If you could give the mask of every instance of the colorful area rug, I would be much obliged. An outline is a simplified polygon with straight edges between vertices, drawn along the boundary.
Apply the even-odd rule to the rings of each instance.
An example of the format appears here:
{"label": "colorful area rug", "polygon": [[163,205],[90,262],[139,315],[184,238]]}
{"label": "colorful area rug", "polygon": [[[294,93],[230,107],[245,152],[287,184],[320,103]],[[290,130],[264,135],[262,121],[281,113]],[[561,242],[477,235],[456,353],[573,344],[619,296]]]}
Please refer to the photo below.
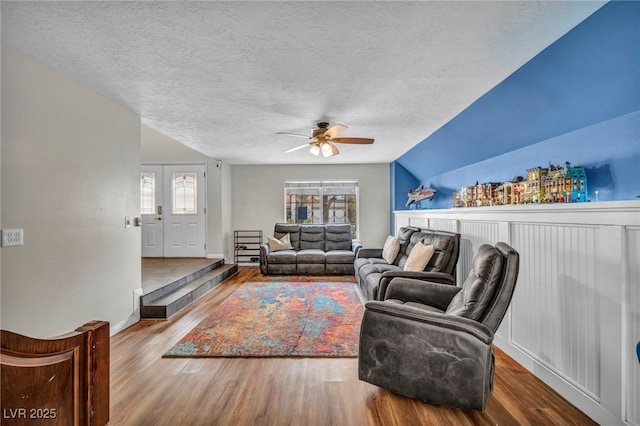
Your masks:
{"label": "colorful area rug", "polygon": [[245,284],[226,299],[167,353],[163,357],[357,357],[360,324],[364,310],[353,284],[349,282],[281,282],[253,282]]}

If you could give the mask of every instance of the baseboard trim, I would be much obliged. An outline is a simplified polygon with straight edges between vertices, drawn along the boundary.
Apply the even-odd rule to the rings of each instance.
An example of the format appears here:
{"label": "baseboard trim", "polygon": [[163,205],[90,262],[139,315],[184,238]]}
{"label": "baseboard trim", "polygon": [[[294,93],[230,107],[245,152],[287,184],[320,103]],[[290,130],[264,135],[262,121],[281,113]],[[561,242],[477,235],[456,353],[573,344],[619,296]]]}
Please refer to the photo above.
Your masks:
{"label": "baseboard trim", "polygon": [[140,313],[138,309],[137,315],[135,314],[130,315],[128,318],[110,327],[110,336],[113,336],[131,326],[140,321]]}
{"label": "baseboard trim", "polygon": [[110,336],[112,336],[140,321],[140,300],[143,294],[142,287],[133,290],[133,309],[132,313],[129,317],[122,321],[110,327]]}
{"label": "baseboard trim", "polygon": [[557,392],[565,399],[582,411],[596,422],[600,424],[613,425],[624,424],[617,415],[609,411],[597,401],[583,392],[556,373],[537,361],[517,347],[497,334],[494,338],[494,344],[535,376]]}

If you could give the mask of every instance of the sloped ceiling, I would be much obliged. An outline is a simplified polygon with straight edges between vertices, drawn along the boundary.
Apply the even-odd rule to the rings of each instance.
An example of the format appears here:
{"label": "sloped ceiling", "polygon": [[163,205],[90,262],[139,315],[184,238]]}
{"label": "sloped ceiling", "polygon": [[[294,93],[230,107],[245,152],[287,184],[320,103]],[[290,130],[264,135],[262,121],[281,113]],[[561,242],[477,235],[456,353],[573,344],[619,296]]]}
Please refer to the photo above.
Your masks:
{"label": "sloped ceiling", "polygon": [[[205,154],[235,164],[389,163],[423,140],[600,7],[603,2],[365,2],[214,2],[20,2],[2,1],[2,41],[50,65],[76,81],[140,114],[143,123]],[[331,158],[313,157],[306,149],[284,155],[284,151],[305,140],[275,134],[280,131],[306,134],[320,120],[349,125],[343,136],[373,137],[376,143],[369,146],[340,145],[341,155]]]}
{"label": "sloped ceiling", "polygon": [[[423,141],[396,160],[421,182],[426,184],[432,177],[491,158],[636,111],[640,110],[640,2],[611,2],[600,9],[515,72]],[[598,157],[603,158],[602,141],[597,145]],[[450,147],[452,140],[457,149],[452,151]],[[590,144],[585,141],[580,151]],[[573,161],[571,157],[561,161]]]}

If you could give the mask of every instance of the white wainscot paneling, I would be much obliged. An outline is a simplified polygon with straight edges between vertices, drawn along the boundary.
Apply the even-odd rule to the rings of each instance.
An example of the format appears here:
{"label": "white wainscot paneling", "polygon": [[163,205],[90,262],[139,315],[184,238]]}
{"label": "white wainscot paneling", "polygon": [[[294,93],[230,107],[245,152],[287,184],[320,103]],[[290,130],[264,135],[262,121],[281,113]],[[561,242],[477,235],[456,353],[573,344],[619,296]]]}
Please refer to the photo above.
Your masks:
{"label": "white wainscot paneling", "polygon": [[599,312],[596,297],[597,276],[595,272],[598,254],[596,227],[563,225],[517,223],[512,226],[512,245],[520,254],[521,258],[519,278],[512,302],[512,342],[539,362],[554,370],[595,399],[600,399],[599,322]]}
{"label": "white wainscot paneling", "polygon": [[395,224],[396,234],[394,235],[397,235],[397,230],[403,227],[410,226],[410,217],[408,216],[396,216],[395,219]]}
{"label": "white wainscot paneling", "polygon": [[636,425],[640,425],[640,361],[635,354],[635,346],[640,340],[640,261],[640,228],[636,227],[628,227],[626,237],[630,261],[628,266],[627,307],[627,321],[628,327],[625,347],[626,359],[626,367],[627,373],[623,375],[627,377],[626,390],[627,397],[626,404],[626,420],[629,424]]}
{"label": "white wainscot paneling", "polygon": [[419,228],[424,229],[428,228],[429,226],[428,218],[423,217],[419,216],[414,217],[410,218],[410,224],[411,226]]}
{"label": "white wainscot paneling", "polygon": [[439,230],[451,232],[458,232],[458,224],[456,220],[446,219],[440,219],[434,218],[428,220],[428,229]]}
{"label": "white wainscot paneling", "polygon": [[509,242],[520,254],[520,272],[511,306],[493,341],[496,345],[600,424],[613,425],[619,424],[640,425],[640,365],[635,354],[635,345],[640,339],[640,210],[640,200],[593,203],[511,206],[395,212],[396,228],[410,224],[424,228],[458,231],[461,235],[461,250],[458,265],[458,283],[463,282],[471,266],[471,260],[481,243]]}
{"label": "white wainscot paneling", "polygon": [[459,286],[464,281],[472,267],[472,260],[479,247],[483,244],[494,244],[500,240],[499,232],[500,226],[499,222],[485,221],[461,221],[459,225],[459,233],[461,234],[460,251],[460,255],[457,267],[457,279]]}

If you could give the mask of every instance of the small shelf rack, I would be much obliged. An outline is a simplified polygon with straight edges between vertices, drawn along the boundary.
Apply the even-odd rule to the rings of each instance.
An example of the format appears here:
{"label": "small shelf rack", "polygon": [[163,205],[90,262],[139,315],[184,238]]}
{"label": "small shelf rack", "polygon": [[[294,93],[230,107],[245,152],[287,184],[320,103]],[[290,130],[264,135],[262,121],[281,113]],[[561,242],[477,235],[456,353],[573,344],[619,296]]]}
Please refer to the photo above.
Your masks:
{"label": "small shelf rack", "polygon": [[252,264],[259,263],[260,251],[259,247],[262,242],[262,230],[234,230],[234,263],[239,264]]}

